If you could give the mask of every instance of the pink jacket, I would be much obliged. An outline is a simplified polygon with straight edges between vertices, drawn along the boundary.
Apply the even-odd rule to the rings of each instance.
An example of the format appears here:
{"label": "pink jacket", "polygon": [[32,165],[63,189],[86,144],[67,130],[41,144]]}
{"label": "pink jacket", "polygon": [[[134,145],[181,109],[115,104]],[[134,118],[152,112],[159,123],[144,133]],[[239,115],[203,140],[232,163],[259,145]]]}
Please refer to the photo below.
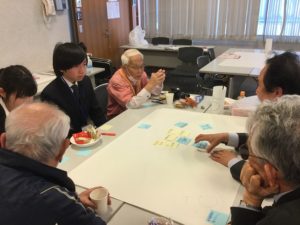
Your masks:
{"label": "pink jacket", "polygon": [[131,99],[134,96],[141,90],[145,87],[148,81],[146,73],[144,72],[140,81],[140,83],[136,89],[135,91],[129,81],[129,80],[124,77],[124,73],[122,68],[118,70],[114,73],[114,74],[110,80],[107,88],[108,94],[108,98],[107,117],[110,119],[116,116],[122,112],[126,110],[126,105]]}

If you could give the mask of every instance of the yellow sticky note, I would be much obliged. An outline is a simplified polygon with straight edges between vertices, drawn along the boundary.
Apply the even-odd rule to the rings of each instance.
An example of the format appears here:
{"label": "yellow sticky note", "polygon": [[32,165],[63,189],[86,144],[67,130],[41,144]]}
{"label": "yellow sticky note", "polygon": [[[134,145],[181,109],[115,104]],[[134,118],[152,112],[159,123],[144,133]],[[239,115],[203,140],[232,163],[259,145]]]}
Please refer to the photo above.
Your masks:
{"label": "yellow sticky note", "polygon": [[99,128],[104,131],[107,131],[111,129],[112,127],[112,125],[106,124],[103,125],[99,127]]}

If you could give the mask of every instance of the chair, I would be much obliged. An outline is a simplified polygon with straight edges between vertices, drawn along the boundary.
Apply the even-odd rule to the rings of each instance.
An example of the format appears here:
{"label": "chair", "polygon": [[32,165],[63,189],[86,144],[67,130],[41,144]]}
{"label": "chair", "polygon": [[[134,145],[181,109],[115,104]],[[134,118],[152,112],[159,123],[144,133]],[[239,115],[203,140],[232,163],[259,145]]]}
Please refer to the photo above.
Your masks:
{"label": "chair", "polygon": [[[229,79],[227,75],[219,74],[206,74],[198,72],[199,73],[196,73],[197,86],[200,90],[200,94],[207,95],[212,95],[212,90],[214,86],[223,85],[223,86],[227,86],[228,82]],[[199,56],[197,59],[197,64],[199,69],[200,69],[206,65],[211,61],[208,55],[202,55],[204,56]]]}
{"label": "chair", "polygon": [[192,45],[192,40],[190,39],[174,39],[172,43],[174,45]]}
{"label": "chair", "polygon": [[96,75],[95,76],[95,80],[96,86],[101,85],[99,84],[107,83],[115,71],[115,70],[112,65],[112,61],[110,59],[106,59],[94,57],[91,57],[92,63],[94,68],[95,67],[100,67],[105,69],[105,71],[101,72]]}
{"label": "chair", "polygon": [[182,62],[182,64],[178,66],[173,70],[169,71],[167,76],[166,77],[166,85],[171,88],[180,88],[180,90],[189,93],[198,93],[196,77],[195,76],[199,69],[198,68],[197,61],[197,57],[203,55],[203,50],[202,48],[194,47],[183,47],[178,49],[178,57]]}
{"label": "chair", "polygon": [[170,44],[170,41],[168,37],[156,37],[152,38],[152,43],[153,45],[164,44]]}
{"label": "chair", "polygon": [[210,61],[214,60],[216,58],[215,55],[214,48],[208,48],[207,51],[204,52],[204,55],[207,55],[209,57]]}
{"label": "chair", "polygon": [[[203,95],[212,95],[212,88],[210,83],[204,78],[205,76],[205,74],[198,72],[196,74],[197,86],[200,90],[200,94]],[[200,69],[206,65],[210,62],[210,59],[208,55],[202,55],[204,56],[199,56],[197,59],[197,64],[199,69]]]}
{"label": "chair", "polygon": [[107,87],[108,83],[104,83],[100,85],[95,88],[94,90],[96,97],[97,100],[100,105],[100,106],[103,111],[105,116],[107,113],[108,97]]}

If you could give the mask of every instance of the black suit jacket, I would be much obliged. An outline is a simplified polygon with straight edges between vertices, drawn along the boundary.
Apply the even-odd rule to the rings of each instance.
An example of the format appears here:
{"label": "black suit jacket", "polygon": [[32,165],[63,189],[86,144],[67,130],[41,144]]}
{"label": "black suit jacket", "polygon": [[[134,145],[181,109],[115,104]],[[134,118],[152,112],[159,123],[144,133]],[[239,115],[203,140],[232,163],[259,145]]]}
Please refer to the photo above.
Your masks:
{"label": "black suit jacket", "polygon": [[4,132],[5,132],[5,125],[6,115],[4,110],[2,106],[0,104],[0,134]]}
{"label": "black suit jacket", "polygon": [[[242,160],[232,166],[230,169],[231,174],[234,179],[240,182],[240,174],[244,164],[245,164],[246,161],[244,160]],[[248,134],[246,133],[238,133],[239,141],[238,148],[237,146],[236,150],[238,153],[238,149],[241,145],[246,144],[248,138]]]}
{"label": "black suit jacket", "polygon": [[70,134],[80,132],[83,126],[87,125],[88,119],[92,120],[95,126],[97,127],[106,122],[106,117],[103,112],[99,105],[98,101],[96,99],[93,87],[91,81],[86,75],[83,80],[78,82],[78,87],[80,99],[80,106],[77,101],[74,97],[73,93],[70,88],[62,78],[58,77],[54,80],[42,91],[41,96],[42,101],[46,101],[51,102],[55,104],[69,116],[71,121],[71,127]]}
{"label": "black suit jacket", "polygon": [[294,225],[300,225],[300,188],[295,190],[284,195],[274,204],[270,207],[266,207],[260,212],[253,211],[243,208],[235,207],[231,207],[231,224],[234,225]]}

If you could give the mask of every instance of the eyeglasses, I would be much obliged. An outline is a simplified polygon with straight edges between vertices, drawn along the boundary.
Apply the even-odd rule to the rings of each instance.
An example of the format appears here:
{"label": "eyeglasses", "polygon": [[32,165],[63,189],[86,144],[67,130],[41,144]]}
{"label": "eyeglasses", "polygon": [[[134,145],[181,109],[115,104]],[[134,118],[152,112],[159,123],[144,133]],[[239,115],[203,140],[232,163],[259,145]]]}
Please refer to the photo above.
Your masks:
{"label": "eyeglasses", "polygon": [[269,162],[267,159],[251,154],[249,152],[248,144],[244,144],[239,147],[239,152],[242,158],[242,159],[247,160],[248,160],[249,157],[253,157],[256,158]]}
{"label": "eyeglasses", "polygon": [[140,69],[144,69],[145,65],[143,64],[141,65],[128,65],[128,67],[129,67],[136,70]]}

